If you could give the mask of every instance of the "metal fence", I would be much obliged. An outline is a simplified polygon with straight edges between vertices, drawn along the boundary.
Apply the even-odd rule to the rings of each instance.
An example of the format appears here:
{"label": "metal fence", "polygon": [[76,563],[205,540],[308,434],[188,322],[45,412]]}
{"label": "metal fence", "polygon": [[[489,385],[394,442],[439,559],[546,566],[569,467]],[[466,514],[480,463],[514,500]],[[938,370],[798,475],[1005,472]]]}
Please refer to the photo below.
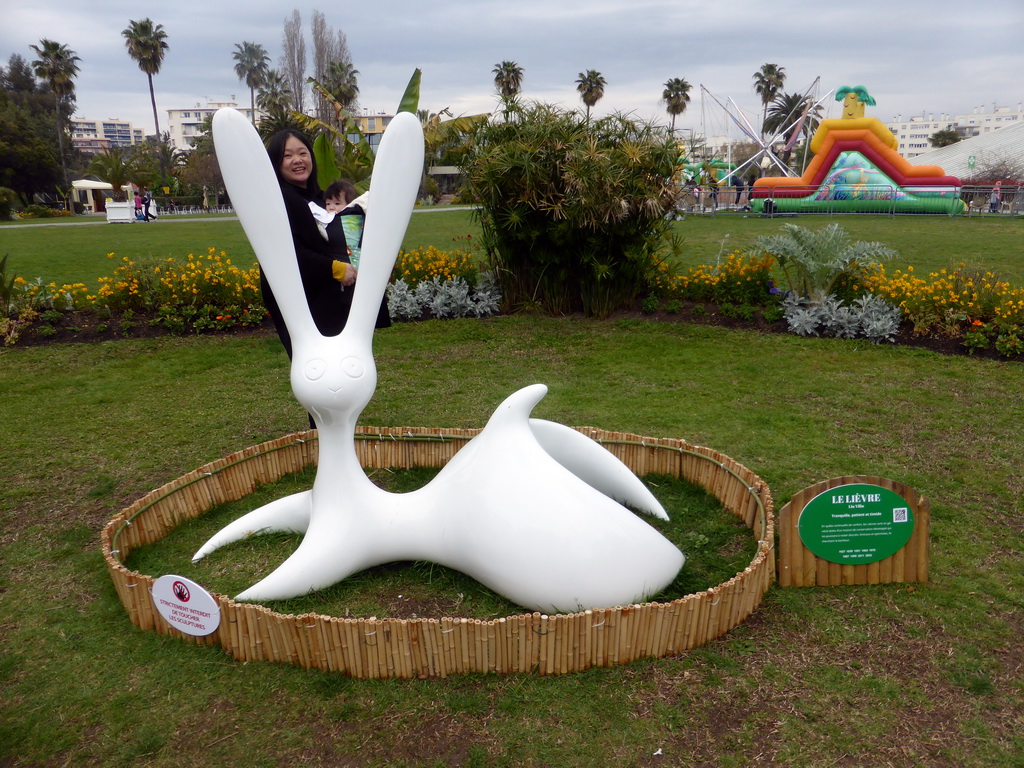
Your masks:
{"label": "metal fence", "polygon": [[717,191],[706,185],[699,187],[681,186],[677,196],[675,210],[676,215],[748,214],[770,216],[815,215],[869,215],[1024,216],[1024,186],[1012,185],[1000,186],[998,200],[992,201],[993,185],[964,185],[960,187],[914,186],[898,187],[894,185],[858,184],[839,190],[828,185],[797,185],[737,190],[737,187],[719,187]]}

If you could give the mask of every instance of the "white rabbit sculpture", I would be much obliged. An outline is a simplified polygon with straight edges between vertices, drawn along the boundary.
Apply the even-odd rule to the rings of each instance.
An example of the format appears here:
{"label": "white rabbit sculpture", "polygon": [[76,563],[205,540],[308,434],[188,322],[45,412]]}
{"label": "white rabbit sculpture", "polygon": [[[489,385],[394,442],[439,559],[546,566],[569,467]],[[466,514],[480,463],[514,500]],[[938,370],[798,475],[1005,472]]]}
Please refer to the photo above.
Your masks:
{"label": "white rabbit sculpture", "polygon": [[364,232],[360,269],[347,326],[338,336],[325,337],[316,329],[304,297],[285,210],[265,148],[249,122],[234,109],[221,109],[212,121],[215,147],[228,192],[265,275],[270,282],[293,341],[291,381],[295,396],[314,418],[319,436],[319,465],[312,489],[274,501],[237,519],[213,536],[192,558],[196,562],[225,544],[259,533],[281,531],[304,533],[300,546],[277,569],[238,596],[239,600],[261,601],[296,597],[331,585],[363,569],[393,561],[428,560],[462,571],[523,607],[550,613],[631,604],[658,592],[673,580],[686,558],[675,546],[621,503],[667,519],[662,506],[626,466],[598,444],[569,427],[529,417],[548,389],[539,383],[515,392],[497,408],[483,431],[458,452],[424,488],[404,494],[387,493],[368,480],[355,453],[356,420],[375,392],[376,373],[372,352],[374,322],[415,202],[422,166],[423,138],[417,117],[401,112],[390,124],[379,147]]}

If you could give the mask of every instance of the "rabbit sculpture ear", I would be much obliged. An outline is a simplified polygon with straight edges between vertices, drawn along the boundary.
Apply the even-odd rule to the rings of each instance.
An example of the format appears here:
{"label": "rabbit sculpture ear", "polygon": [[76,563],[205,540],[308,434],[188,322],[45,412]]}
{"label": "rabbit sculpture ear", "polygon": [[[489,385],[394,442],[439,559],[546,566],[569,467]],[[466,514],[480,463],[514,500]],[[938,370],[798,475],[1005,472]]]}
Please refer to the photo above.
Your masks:
{"label": "rabbit sculpture ear", "polygon": [[257,256],[262,273],[274,289],[274,294],[292,338],[314,338],[318,332],[309,312],[299,272],[289,224],[278,180],[264,145],[254,127],[239,111],[223,107],[215,113],[212,124],[214,144],[223,179],[234,209]]}
{"label": "rabbit sculpture ear", "polygon": [[423,167],[424,150],[422,130],[419,120],[411,113],[401,112],[390,121],[379,146],[372,175],[358,273],[353,301],[345,330],[356,338],[371,338],[383,297],[415,203]]}

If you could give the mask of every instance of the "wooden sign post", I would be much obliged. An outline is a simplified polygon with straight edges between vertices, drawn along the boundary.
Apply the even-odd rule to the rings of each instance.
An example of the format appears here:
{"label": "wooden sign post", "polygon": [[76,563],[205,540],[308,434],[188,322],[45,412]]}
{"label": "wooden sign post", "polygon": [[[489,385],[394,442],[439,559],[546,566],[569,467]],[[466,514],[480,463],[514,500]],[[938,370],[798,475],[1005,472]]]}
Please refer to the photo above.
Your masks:
{"label": "wooden sign post", "polygon": [[930,506],[926,498],[901,483],[873,476],[847,476],[820,482],[795,494],[779,513],[779,586],[825,586],[906,582],[924,582],[928,581]]}

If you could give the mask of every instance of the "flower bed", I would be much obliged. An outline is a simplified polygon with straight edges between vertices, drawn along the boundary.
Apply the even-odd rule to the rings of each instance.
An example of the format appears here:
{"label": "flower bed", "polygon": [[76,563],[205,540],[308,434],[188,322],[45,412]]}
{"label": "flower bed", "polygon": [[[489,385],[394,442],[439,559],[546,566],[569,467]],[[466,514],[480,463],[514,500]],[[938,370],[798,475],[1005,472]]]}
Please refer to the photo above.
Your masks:
{"label": "flower bed", "polygon": [[[258,266],[236,267],[224,252],[211,247],[206,253],[146,266],[112,253],[107,255],[116,265],[111,275],[100,278],[93,292],[84,284],[60,285],[7,277],[0,267],[0,288],[6,287],[7,316],[0,318],[0,342],[6,345],[90,337],[71,329],[95,328],[97,338],[136,335],[143,324],[171,333],[221,332],[266,327],[266,314],[260,297]],[[901,323],[879,338],[955,352],[1016,359],[1024,353],[1024,291],[993,274],[963,265],[919,278],[911,267],[888,274],[883,266],[854,264],[834,282],[835,295],[852,308],[857,299],[871,293],[899,307]],[[716,324],[768,326],[770,330],[786,330],[777,323],[784,317],[783,292],[776,284],[777,264],[771,255],[733,250],[716,264],[677,270],[664,261],[658,265],[649,294],[638,307],[645,315]],[[442,250],[430,246],[399,253],[388,294],[394,320],[458,317],[480,317],[497,313],[500,299],[489,276],[480,272],[478,262],[467,249]]]}

